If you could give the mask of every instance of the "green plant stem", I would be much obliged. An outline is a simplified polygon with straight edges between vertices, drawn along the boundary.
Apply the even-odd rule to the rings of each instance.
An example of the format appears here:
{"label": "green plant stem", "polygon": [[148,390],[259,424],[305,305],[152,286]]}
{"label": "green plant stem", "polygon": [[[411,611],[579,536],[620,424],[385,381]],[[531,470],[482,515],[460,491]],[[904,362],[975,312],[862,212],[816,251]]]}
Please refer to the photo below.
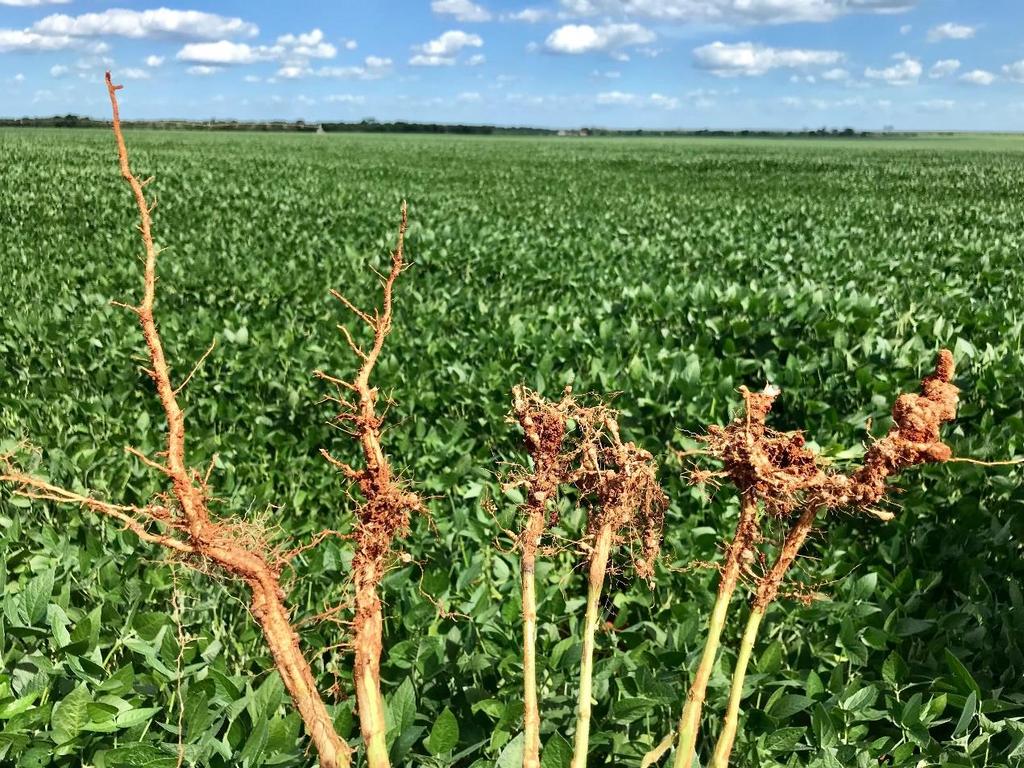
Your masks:
{"label": "green plant stem", "polygon": [[540,718],[536,678],[536,651],[537,617],[535,571],[537,546],[544,527],[545,512],[543,508],[531,514],[525,534],[521,562],[522,594],[522,611],[524,632],[523,643],[524,705],[524,737],[523,768],[540,768]]}
{"label": "green plant stem", "polygon": [[740,516],[733,541],[729,548],[722,568],[717,597],[709,622],[707,637],[701,659],[690,688],[678,728],[677,748],[673,764],[675,768],[691,768],[695,754],[696,744],[707,687],[715,662],[731,598],[737,585],[743,556],[752,544],[755,532],[757,507],[755,499],[744,494],[741,504]]}
{"label": "green plant stem", "polygon": [[599,617],[599,604],[612,542],[612,529],[610,525],[604,525],[600,530],[590,559],[588,585],[588,593],[583,636],[583,650],[581,662],[578,705],[573,758],[570,768],[586,768],[592,705],[592,684],[595,635]]}
{"label": "green plant stem", "polygon": [[718,741],[709,768],[724,768],[728,765],[737,729],[744,681],[751,654],[764,613],[764,608],[754,607],[749,616],[742,638],[731,685],[726,714]]}
{"label": "green plant stem", "polygon": [[806,506],[798,520],[790,530],[777,558],[770,571],[760,581],[747,624],[743,634],[731,685],[727,711],[709,768],[727,768],[737,733],[744,680],[752,651],[766,609],[776,598],[783,579],[800,551],[811,530],[820,507],[814,503]]}

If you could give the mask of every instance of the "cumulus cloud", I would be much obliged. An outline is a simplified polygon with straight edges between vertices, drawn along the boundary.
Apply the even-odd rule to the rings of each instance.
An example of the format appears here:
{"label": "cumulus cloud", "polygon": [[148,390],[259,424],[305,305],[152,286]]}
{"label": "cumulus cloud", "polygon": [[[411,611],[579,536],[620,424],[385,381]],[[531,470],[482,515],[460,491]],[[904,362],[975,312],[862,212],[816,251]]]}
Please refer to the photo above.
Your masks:
{"label": "cumulus cloud", "polygon": [[249,64],[268,59],[268,53],[258,46],[251,46],[245,43],[237,43],[225,40],[215,42],[187,44],[178,51],[176,58],[181,61],[221,65]]}
{"label": "cumulus cloud", "polygon": [[310,76],[339,79],[375,80],[384,77],[391,72],[393,65],[392,59],[386,57],[366,56],[362,65],[346,66],[326,66],[313,69],[307,66],[287,65],[278,70],[278,76],[288,79]]}
{"label": "cumulus cloud", "polygon": [[773,48],[748,42],[730,44],[715,42],[698,48],[692,51],[697,67],[708,70],[719,77],[747,76],[760,76],[773,69],[788,68],[804,68],[812,66],[826,66],[835,64],[843,59],[843,54],[837,51],[806,49],[785,49]]}
{"label": "cumulus cloud", "polygon": [[839,82],[849,80],[850,74],[846,69],[840,68],[834,68],[826,71],[821,74],[821,78],[826,81]]}
{"label": "cumulus cloud", "polygon": [[119,71],[118,75],[120,78],[132,80],[138,80],[149,79],[151,76],[149,71],[141,68],[126,68]]}
{"label": "cumulus cloud", "polygon": [[227,17],[205,12],[160,8],[151,10],[139,11],[124,9],[111,9],[98,13],[88,13],[77,16],[58,14],[48,16],[33,25],[31,29],[40,34],[55,36],[88,37],[105,37],[116,36],[136,39],[167,37],[203,39],[215,39],[229,37],[252,37],[258,34],[258,26],[237,17]]}
{"label": "cumulus cloud", "polygon": [[948,22],[931,28],[927,35],[929,42],[939,42],[945,40],[960,40],[973,38],[976,34],[977,28],[972,26]]}
{"label": "cumulus cloud", "polygon": [[909,10],[917,5],[917,0],[561,0],[566,13],[582,16],[628,14],[634,16],[681,23],[774,24],[798,22],[825,22],[851,13],[896,13]]}
{"label": "cumulus cloud", "polygon": [[501,21],[514,21],[534,24],[547,19],[552,15],[549,11],[541,9],[531,8],[526,8],[519,11],[506,13],[501,16]]}
{"label": "cumulus cloud", "polygon": [[491,20],[491,14],[486,8],[469,0],[433,0],[430,7],[434,13],[454,16],[458,22],[485,22]]}
{"label": "cumulus cloud", "polygon": [[919,102],[916,105],[919,110],[927,112],[944,112],[953,110],[957,102],[947,99],[932,99]]}
{"label": "cumulus cloud", "polygon": [[356,105],[360,105],[365,103],[365,97],[361,95],[345,94],[333,94],[327,96],[324,100],[330,103],[336,103]]}
{"label": "cumulus cloud", "polygon": [[63,77],[65,75],[69,72],[69,67],[62,65],[53,65],[49,71],[51,76],[55,78]]}
{"label": "cumulus cloud", "polygon": [[975,85],[986,86],[990,85],[996,80],[996,76],[992,73],[981,69],[975,69],[960,76],[959,80],[965,83]]}
{"label": "cumulus cloud", "polygon": [[0,53],[23,51],[33,52],[59,50],[80,46],[81,40],[67,36],[50,36],[37,33],[30,30],[0,29]]}
{"label": "cumulus cloud", "polygon": [[678,98],[655,93],[645,96],[640,94],[618,91],[600,92],[595,99],[597,104],[607,106],[653,107],[670,110],[676,109],[681,105]]}
{"label": "cumulus cloud", "polygon": [[633,23],[607,24],[598,26],[570,24],[560,27],[552,32],[545,41],[545,48],[550,52],[564,54],[581,54],[593,52],[612,52],[627,46],[651,43],[655,38],[655,34],[641,25]]}
{"label": "cumulus cloud", "polygon": [[225,40],[213,42],[188,43],[177,52],[176,58],[181,61],[222,66],[227,65],[242,65],[265,61],[283,61],[289,69],[296,71],[308,69],[308,61],[312,58],[330,59],[336,55],[336,47],[323,41],[323,34],[321,30],[315,29],[307,33],[281,35],[273,46],[253,45]]}
{"label": "cumulus cloud", "polygon": [[165,62],[165,57],[161,56],[153,55],[148,55],[145,60],[145,64],[150,67],[159,67]]}
{"label": "cumulus cloud", "polygon": [[221,67],[202,65],[196,65],[190,67],[186,70],[188,74],[198,76],[207,76],[212,75],[220,71]]}
{"label": "cumulus cloud", "polygon": [[486,62],[486,56],[483,54],[475,54],[471,56],[466,60],[466,66],[480,66]]}
{"label": "cumulus cloud", "polygon": [[443,66],[451,66],[455,64],[458,53],[467,48],[478,48],[483,46],[483,39],[478,35],[469,33],[459,30],[448,30],[438,37],[423,44],[414,47],[414,54],[409,61],[409,65],[430,67]]}
{"label": "cumulus cloud", "polygon": [[956,59],[945,59],[936,62],[929,70],[929,78],[936,79],[946,77],[955,73],[961,66],[961,62]]}
{"label": "cumulus cloud", "polygon": [[865,71],[865,78],[882,81],[892,86],[906,86],[916,84],[922,73],[923,69],[921,62],[904,53],[900,53],[893,56],[897,63],[891,66],[879,69],[869,67]]}
{"label": "cumulus cloud", "polygon": [[325,42],[323,32],[317,27],[310,32],[296,35],[288,34],[278,37],[276,46],[271,50],[281,49],[278,54],[307,58],[333,58],[336,54],[336,48],[332,44]]}
{"label": "cumulus cloud", "polygon": [[1002,67],[1002,71],[1006,77],[1017,82],[1024,82],[1024,59],[1023,59],[1013,63]]}
{"label": "cumulus cloud", "polygon": [[160,8],[155,10],[141,11],[117,9],[79,15],[54,14],[47,16],[25,29],[0,28],[0,53],[17,51],[34,52],[60,50],[72,48],[85,49],[97,54],[108,50],[107,44],[96,40],[102,37],[199,39],[197,40],[251,36],[259,33],[256,25],[243,20],[197,11],[183,11]]}

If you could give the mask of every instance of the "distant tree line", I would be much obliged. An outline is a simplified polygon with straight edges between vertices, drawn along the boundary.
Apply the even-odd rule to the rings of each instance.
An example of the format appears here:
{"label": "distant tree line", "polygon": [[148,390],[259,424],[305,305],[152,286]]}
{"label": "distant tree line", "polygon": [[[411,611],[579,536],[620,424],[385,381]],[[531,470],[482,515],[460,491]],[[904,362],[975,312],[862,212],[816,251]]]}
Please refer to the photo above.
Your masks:
{"label": "distant tree line", "polygon": [[[784,137],[867,138],[887,135],[893,131],[878,132],[858,131],[852,128],[821,128],[814,130],[786,131],[756,130],[671,130],[584,128],[568,130],[529,127],[411,122],[407,121],[383,122],[368,118],[357,122],[255,121],[227,120],[149,120],[127,121],[123,124],[133,128],[207,131],[223,131],[325,133],[378,133],[496,135],[643,137],[683,137],[772,138]],[[110,128],[110,121],[69,114],[64,116],[11,118],[0,118],[0,127],[73,128]],[[903,136],[916,134],[899,133]]]}

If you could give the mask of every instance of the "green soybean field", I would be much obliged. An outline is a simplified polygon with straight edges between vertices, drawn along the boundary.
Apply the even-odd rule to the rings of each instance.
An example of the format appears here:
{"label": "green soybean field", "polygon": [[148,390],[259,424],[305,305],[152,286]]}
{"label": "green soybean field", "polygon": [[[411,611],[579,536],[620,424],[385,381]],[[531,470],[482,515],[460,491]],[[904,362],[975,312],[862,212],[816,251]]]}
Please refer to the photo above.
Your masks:
{"label": "green soybean field", "polygon": [[[380,585],[384,620],[381,671],[388,755],[393,766],[517,767],[523,764],[523,672],[518,530],[524,493],[506,480],[528,460],[510,398],[518,384],[556,401],[564,391],[601,397],[618,410],[623,438],[652,455],[667,500],[661,553],[650,585],[617,556],[604,586],[595,641],[589,765],[633,767],[676,728],[715,600],[716,568],[741,508],[735,489],[690,483],[691,456],[709,425],[726,424],[744,407],[739,388],[781,390],[767,423],[780,432],[802,429],[808,446],[837,467],[854,462],[890,427],[892,402],[930,373],[940,347],[953,353],[961,407],[942,435],[958,458],[1007,463],[1024,451],[1024,139],[1001,136],[811,140],[478,137],[213,133],[127,128],[132,167],[156,197],[152,229],[159,255],[155,315],[174,379],[181,383],[215,340],[216,345],[177,397],[187,417],[189,455],[208,472],[212,504],[266,531],[273,541],[308,542],[323,530],[340,531],[295,555],[281,573],[294,626],[338,733],[365,766],[351,669],[352,525],[358,495],[319,453],[358,465],[359,445],[329,422],[336,411],[316,370],[351,378],[359,363],[336,326],[348,320],[331,289],[365,308],[377,303],[404,200],[408,203],[407,268],[395,286],[393,326],[373,374],[387,421],[380,439],[395,471],[423,500]],[[790,587],[770,606],[750,662],[733,762],[737,766],[1024,766],[1024,493],[1019,466],[952,461],[900,474],[883,506],[891,522],[853,510],[824,517],[793,568]],[[151,546],[111,518],[21,495],[0,484],[0,766],[313,766],[317,760],[237,580]],[[134,314],[113,302],[136,303],[143,289],[138,217],[109,130],[0,130],[0,453],[61,487],[128,505],[144,505],[167,484],[125,447],[150,457],[164,450],[167,430]],[[587,585],[584,508],[568,494],[537,558],[537,667],[543,768],[570,766]],[[714,735],[721,725],[750,585],[742,583],[709,681],[701,731]],[[782,540],[784,524],[763,530],[769,548]]]}

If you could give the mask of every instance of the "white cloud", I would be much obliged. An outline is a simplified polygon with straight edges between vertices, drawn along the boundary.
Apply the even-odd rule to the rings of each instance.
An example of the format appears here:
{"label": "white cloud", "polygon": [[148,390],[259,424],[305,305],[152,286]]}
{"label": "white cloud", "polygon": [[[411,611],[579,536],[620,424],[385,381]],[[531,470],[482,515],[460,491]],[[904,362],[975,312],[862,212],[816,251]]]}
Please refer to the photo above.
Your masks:
{"label": "white cloud", "polygon": [[13,78],[14,82],[19,83],[25,82],[25,78],[24,74],[19,72],[19,73],[15,74]]}
{"label": "white cloud", "polygon": [[637,103],[638,96],[635,94],[618,91],[607,92],[599,93],[596,98],[596,103],[603,105],[631,105]]}
{"label": "white cloud", "polygon": [[949,22],[933,27],[929,31],[927,37],[929,42],[937,42],[945,40],[960,40],[973,38],[978,28],[970,26]]}
{"label": "white cloud", "polygon": [[159,67],[165,62],[165,57],[161,56],[154,55],[146,56],[145,63],[148,67]]}
{"label": "white cloud", "polygon": [[917,60],[904,53],[899,53],[893,57],[898,63],[881,69],[869,68],[865,69],[865,76],[869,79],[880,80],[894,86],[904,86],[916,84],[922,73],[923,69],[921,63]]}
{"label": "white cloud", "polygon": [[541,9],[531,8],[526,8],[519,11],[506,13],[501,16],[502,21],[514,21],[534,24],[547,19],[551,16],[549,11]]}
{"label": "white cloud", "polygon": [[834,68],[826,71],[820,75],[823,80],[835,82],[845,81],[849,79],[850,75],[846,69],[840,68]]}
{"label": "white cloud", "polygon": [[961,62],[956,59],[945,59],[936,62],[929,70],[929,78],[936,79],[946,77],[956,72],[961,66]]}
{"label": "white cloud", "polygon": [[698,48],[693,51],[697,66],[721,77],[744,76],[760,76],[772,69],[787,68],[803,68],[813,66],[826,66],[835,64],[843,59],[843,54],[837,51],[806,49],[778,49],[747,42],[732,44],[715,42]]}
{"label": "white cloud", "polygon": [[469,0],[433,0],[430,7],[434,13],[454,16],[458,22],[485,22],[491,20],[491,14],[487,9]]}
{"label": "white cloud", "polygon": [[344,42],[344,46],[346,50],[352,51],[358,49],[358,44],[356,40],[352,39],[345,39]]}
{"label": "white cloud", "polygon": [[1024,82],[1024,59],[1004,66],[1002,68],[1003,73],[1010,79],[1019,82]]}
{"label": "white cloud", "polygon": [[30,51],[28,52],[59,50],[77,46],[81,42],[74,38],[66,36],[52,36],[42,35],[28,30],[6,29],[0,29],[0,53],[16,51]]}
{"label": "white cloud", "polygon": [[337,52],[334,46],[323,41],[323,32],[315,28],[311,32],[297,35],[291,34],[280,36],[274,46],[252,45],[224,40],[213,42],[187,43],[175,54],[178,60],[203,64],[224,65],[240,65],[273,60],[284,61],[290,69],[299,70],[307,69],[309,58],[333,58]]}
{"label": "white cloud", "polygon": [[599,93],[595,99],[597,104],[605,106],[619,106],[652,107],[671,110],[680,107],[680,99],[657,93],[653,93],[648,96],[615,90]]}
{"label": "white cloud", "polygon": [[248,83],[258,83],[262,82],[262,78],[258,76],[254,75],[247,75],[243,77],[244,81]]}
{"label": "white cloud", "polygon": [[482,48],[483,40],[479,35],[464,32],[460,30],[451,30],[445,32],[437,38],[420,45],[414,47],[415,54],[409,59],[409,64],[413,66],[425,66],[430,67],[454,65],[459,52],[468,47]]}
{"label": "white cloud", "polygon": [[361,95],[345,94],[333,94],[325,97],[324,101],[331,103],[338,103],[345,104],[360,105],[365,103],[365,97]]}
{"label": "white cloud", "polygon": [[53,65],[49,71],[51,76],[55,78],[63,77],[65,75],[69,72],[69,67],[62,65]]}
{"label": "white cloud", "polygon": [[221,67],[202,65],[196,65],[190,67],[186,70],[188,74],[199,76],[207,76],[212,75],[220,71]]}
{"label": "white cloud", "polygon": [[457,60],[453,57],[447,57],[435,55],[415,54],[410,58],[408,62],[410,66],[426,67],[453,66]]}
{"label": "white cloud", "polygon": [[471,56],[466,60],[466,66],[480,66],[486,62],[486,56],[483,54],[475,54]]}
{"label": "white cloud", "polygon": [[992,73],[981,69],[975,69],[960,76],[959,80],[962,82],[975,85],[987,86],[992,84],[996,80],[996,76]]}
{"label": "white cloud", "polygon": [[677,97],[672,97],[657,93],[652,93],[649,97],[650,104],[657,107],[665,109],[676,109],[680,106],[680,101]]}
{"label": "white cloud", "polygon": [[278,55],[286,55],[307,58],[334,58],[337,51],[334,45],[323,41],[323,31],[317,28],[307,33],[295,35],[287,34],[277,38],[277,45],[270,49],[276,53],[281,49]]}
{"label": "white cloud", "polygon": [[149,79],[151,75],[147,70],[140,68],[126,68],[118,71],[118,76],[124,79],[132,79],[134,80]]}
{"label": "white cloud", "polygon": [[321,67],[315,70],[300,66],[301,72],[297,75],[290,72],[284,76],[313,76],[326,78],[343,79],[374,80],[379,79],[390,73],[394,63],[390,58],[374,56],[366,56],[363,65],[336,67]]}
{"label": "white cloud", "polygon": [[51,36],[94,37],[125,37],[134,39],[164,37],[207,39],[252,36],[258,35],[258,26],[237,17],[227,17],[205,12],[164,8],[142,11],[115,8],[98,13],[88,13],[77,16],[58,14],[47,16],[32,26],[32,31]]}
{"label": "white cloud", "polygon": [[899,29],[899,33],[904,36],[908,35],[913,29],[912,25],[908,24],[903,24]]}
{"label": "white cloud", "polygon": [[481,101],[483,96],[478,92],[461,92],[456,98],[457,101],[465,103],[476,103]]}
{"label": "white cloud", "polygon": [[221,65],[251,64],[268,58],[266,52],[260,47],[251,46],[245,43],[237,43],[226,40],[221,40],[216,42],[187,44],[178,51],[176,58],[181,61]]}
{"label": "white cloud", "polygon": [[296,79],[304,77],[312,73],[308,67],[297,65],[286,65],[277,70],[276,76],[285,79]]}
{"label": "white cloud", "polygon": [[956,105],[955,101],[947,99],[934,99],[918,102],[917,106],[919,110],[927,112],[943,112],[952,110]]}
{"label": "white cloud", "polygon": [[633,23],[609,24],[599,26],[568,24],[555,30],[546,38],[545,46],[548,51],[563,54],[580,54],[592,52],[610,52],[626,46],[647,44],[655,39],[655,34],[641,25]]}
{"label": "white cloud", "polygon": [[777,24],[797,22],[825,22],[850,13],[896,13],[916,7],[917,0],[562,0],[562,6],[569,14],[582,16],[605,15],[630,15],[680,23],[743,24]]}

